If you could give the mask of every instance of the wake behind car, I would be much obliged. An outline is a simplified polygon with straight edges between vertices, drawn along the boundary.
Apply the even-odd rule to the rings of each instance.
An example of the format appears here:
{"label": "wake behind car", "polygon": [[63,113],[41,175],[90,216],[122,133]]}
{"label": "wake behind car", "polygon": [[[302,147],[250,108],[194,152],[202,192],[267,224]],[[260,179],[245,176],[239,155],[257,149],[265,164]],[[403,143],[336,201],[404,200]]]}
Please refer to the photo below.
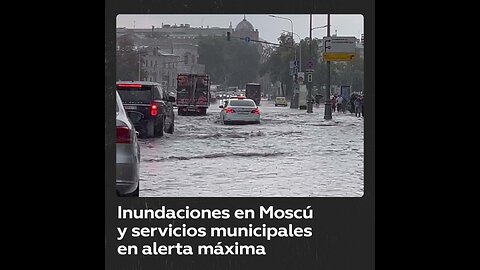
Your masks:
{"label": "wake behind car", "polygon": [[126,113],[133,123],[135,127],[140,133],[142,135],[146,135],[146,137],[159,137],[163,136],[164,131],[171,134],[174,132],[174,115],[173,106],[175,102],[175,98],[169,95],[159,83],[144,81],[119,81],[117,84],[117,90],[122,100]]}
{"label": "wake behind car", "polygon": [[254,100],[240,96],[236,98],[231,98],[225,101],[225,105],[218,106],[223,109],[220,113],[221,120],[224,124],[237,123],[260,123],[260,111]]}
{"label": "wake behind car", "polygon": [[116,188],[118,196],[139,196],[139,176],[140,154],[140,147],[137,138],[137,132],[134,127],[134,126],[128,117],[124,108],[121,99],[117,91],[116,96]]}

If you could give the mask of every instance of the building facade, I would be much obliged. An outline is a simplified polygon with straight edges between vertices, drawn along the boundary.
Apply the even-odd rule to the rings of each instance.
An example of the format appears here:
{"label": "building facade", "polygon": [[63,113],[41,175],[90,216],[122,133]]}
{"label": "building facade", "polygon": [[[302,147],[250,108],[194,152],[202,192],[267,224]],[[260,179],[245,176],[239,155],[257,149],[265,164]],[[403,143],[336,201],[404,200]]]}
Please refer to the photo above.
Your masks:
{"label": "building facade", "polygon": [[[144,65],[141,66],[147,73],[146,80],[159,82],[165,85],[170,89],[176,89],[176,74],[183,73],[188,73],[205,74],[205,66],[198,63],[199,54],[198,53],[197,37],[204,36],[217,36],[226,38],[227,32],[231,32],[231,37],[236,38],[243,38],[248,37],[252,40],[262,40],[259,35],[258,29],[255,29],[251,23],[245,18],[237,24],[234,29],[231,22],[229,27],[192,27],[188,24],[173,25],[167,24],[163,24],[159,27],[143,28],[131,29],[122,27],[116,29],[117,39],[128,38],[132,39],[135,46],[138,50],[147,50],[147,54],[143,56]],[[272,47],[264,43],[251,42],[258,50],[260,54],[260,62],[263,63],[267,61],[273,51]],[[270,82],[268,74],[262,77],[257,76],[256,81],[262,85],[262,92],[266,93],[270,87]]]}
{"label": "building facade", "polygon": [[170,91],[174,91],[176,84],[177,68],[179,61],[179,56],[174,54],[166,53],[161,50],[157,47],[150,47],[146,49],[146,53],[143,57],[143,68],[146,72],[145,73],[145,77],[141,80],[156,82],[160,83]]}

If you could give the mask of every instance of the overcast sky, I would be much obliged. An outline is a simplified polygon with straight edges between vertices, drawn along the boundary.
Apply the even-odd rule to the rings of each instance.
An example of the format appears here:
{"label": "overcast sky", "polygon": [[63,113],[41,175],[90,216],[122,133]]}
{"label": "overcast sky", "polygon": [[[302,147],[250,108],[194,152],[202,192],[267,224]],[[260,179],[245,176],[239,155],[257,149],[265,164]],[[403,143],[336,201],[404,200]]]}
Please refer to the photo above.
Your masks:
{"label": "overcast sky", "polygon": [[[161,15],[154,15],[150,14],[142,15],[132,15],[117,15],[117,27],[138,28],[142,28],[161,27],[162,23],[167,24],[190,24],[190,27],[228,27],[231,22],[234,29],[239,22],[243,20],[244,14],[229,14],[225,15],[209,14]],[[271,17],[266,14],[246,14],[246,19],[251,23],[255,29],[258,29],[260,38],[264,39],[270,42],[277,43],[277,39],[283,30],[291,32],[292,28],[292,24],[289,20]],[[358,39],[363,32],[363,15],[338,15],[332,14],[330,17],[331,31],[331,35],[335,34],[336,30],[338,36],[356,36]],[[302,38],[309,37],[309,29],[310,23],[309,18],[309,14],[271,14],[274,15],[289,18],[293,23],[293,31]],[[314,14],[312,17],[312,28],[327,25],[327,16],[322,14]],[[321,38],[327,34],[326,27],[312,30],[312,38]],[[295,40],[298,42],[299,38],[295,34]]]}

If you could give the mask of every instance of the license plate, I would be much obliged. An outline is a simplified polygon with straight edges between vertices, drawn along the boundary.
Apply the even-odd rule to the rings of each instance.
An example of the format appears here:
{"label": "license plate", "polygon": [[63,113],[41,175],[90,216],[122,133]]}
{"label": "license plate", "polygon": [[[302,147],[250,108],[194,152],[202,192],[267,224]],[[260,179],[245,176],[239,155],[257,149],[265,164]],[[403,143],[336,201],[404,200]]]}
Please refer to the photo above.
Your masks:
{"label": "license plate", "polygon": [[127,110],[136,110],[137,108],[137,106],[132,106],[124,105],[124,109]]}

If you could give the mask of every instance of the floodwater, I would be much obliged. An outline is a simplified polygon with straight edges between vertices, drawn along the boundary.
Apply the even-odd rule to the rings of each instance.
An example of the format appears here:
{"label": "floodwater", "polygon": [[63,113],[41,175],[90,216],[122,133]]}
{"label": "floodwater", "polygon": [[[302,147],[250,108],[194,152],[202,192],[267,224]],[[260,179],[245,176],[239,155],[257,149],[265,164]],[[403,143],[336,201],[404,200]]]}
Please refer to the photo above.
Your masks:
{"label": "floodwater", "polygon": [[206,116],[175,116],[175,134],[166,134],[160,138],[141,139],[140,197],[359,197],[363,195],[364,177],[364,119],[353,114],[333,112],[333,120],[327,121],[323,119],[324,107],[314,108],[312,113],[308,114],[305,110],[291,109],[287,107],[275,107],[272,102],[263,101],[260,107],[261,115],[261,123],[248,125],[223,125],[219,118],[220,109],[217,102],[211,105]]}

